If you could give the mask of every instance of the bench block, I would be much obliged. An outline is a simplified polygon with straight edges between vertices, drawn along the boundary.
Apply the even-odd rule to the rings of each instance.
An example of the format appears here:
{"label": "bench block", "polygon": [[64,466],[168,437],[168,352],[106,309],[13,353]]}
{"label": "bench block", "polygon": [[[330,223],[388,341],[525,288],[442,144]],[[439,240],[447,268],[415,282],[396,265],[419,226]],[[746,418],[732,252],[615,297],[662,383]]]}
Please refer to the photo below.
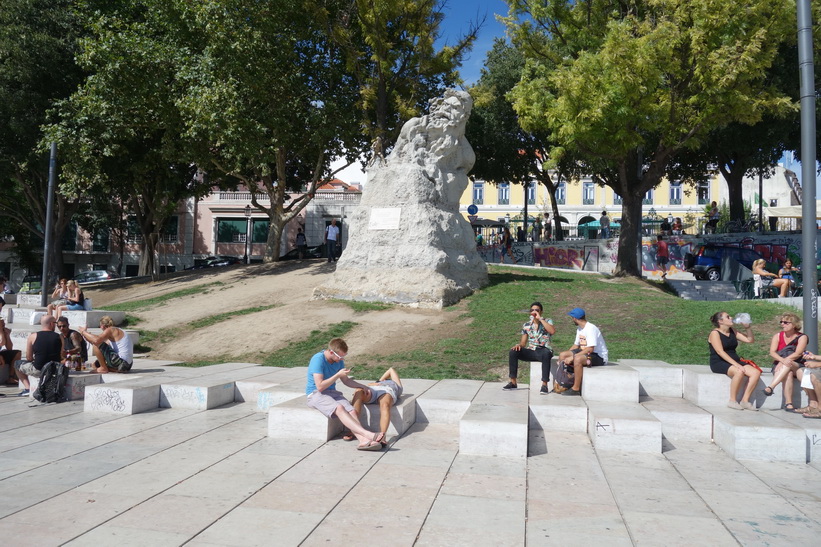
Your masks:
{"label": "bench block", "polygon": [[[482,385],[482,381],[470,380],[453,380],[449,379],[440,381],[426,391],[417,398],[417,421],[425,423],[438,423],[457,424],[470,406],[471,402],[478,392]],[[501,392],[501,383],[497,388]]]}
{"label": "bench block", "polygon": [[337,418],[328,418],[315,409],[307,406],[306,397],[304,393],[299,397],[272,406],[268,411],[268,436],[273,438],[292,439],[296,438],[309,439],[325,442],[337,436],[342,432],[343,426]]}
{"label": "bench block", "polygon": [[125,313],[118,311],[92,310],[94,311],[77,310],[79,311],[66,311],[61,314],[69,320],[71,327],[75,329],[79,326],[94,327],[99,327],[99,321],[104,316],[110,316],[117,326],[121,325],[125,320]]}
{"label": "bench block", "polygon": [[17,294],[17,299],[16,303],[18,306],[29,307],[39,307],[41,302],[41,294]]}
{"label": "bench block", "polygon": [[301,396],[306,396],[305,389],[305,382],[301,380],[297,380],[283,384],[280,384],[260,389],[257,394],[256,405],[256,410],[262,412],[266,412],[274,406]]}
{"label": "bench block", "polygon": [[84,412],[95,412],[131,415],[159,408],[160,394],[160,385],[157,378],[153,382],[137,380],[128,380],[120,382],[106,383],[87,387],[84,403]]}
{"label": "bench block", "polygon": [[657,419],[646,409],[638,403],[617,403],[588,402],[589,411],[588,428],[588,435],[597,450],[617,450],[626,452],[649,453],[662,453],[662,431],[661,422]]}
{"label": "bench block", "polygon": [[260,391],[278,385],[276,382],[263,380],[247,379],[249,380],[240,380],[235,382],[235,389],[234,400],[238,402],[256,402]]}
{"label": "bench block", "polygon": [[588,418],[588,408],[584,401],[581,397],[566,397],[551,392],[550,395],[532,396],[529,407],[530,411],[529,425],[531,429],[539,429],[551,431],[587,432]]}
{"label": "bench block", "polygon": [[789,412],[774,412],[770,415],[785,422],[800,428],[805,432],[807,449],[806,458],[807,462],[821,462],[821,420],[805,419],[802,415]]}
{"label": "bench block", "polygon": [[737,460],[750,460],[807,463],[807,436],[803,429],[762,412],[739,411],[721,407],[707,409],[714,415],[714,442]]}
{"label": "bench block", "polygon": [[523,410],[514,406],[480,403],[471,405],[462,417],[460,424],[459,450],[461,454],[480,455],[519,458],[526,458],[527,454],[528,428],[528,417],[527,408]]}
{"label": "bench block", "polygon": [[656,418],[660,421],[663,435],[667,438],[673,440],[677,439],[684,440],[707,441],[712,440],[713,422],[713,416],[708,412],[679,397],[660,397],[641,402],[643,406]]}
{"label": "bench block", "polygon": [[[83,399],[85,395],[85,390],[86,386],[96,385],[101,383],[101,374],[97,374],[92,372],[75,372],[71,371],[68,378],[63,392],[66,400],[70,401]],[[30,393],[29,397],[32,398],[39,385],[40,378],[31,376],[29,377],[30,389]]]}
{"label": "bench block", "polygon": [[639,374],[639,392],[640,396],[648,395],[654,397],[683,397],[683,372],[681,368],[662,361],[635,359],[625,359],[620,361],[621,365],[628,366],[635,369]]}
{"label": "bench block", "polygon": [[[403,393],[397,405],[392,406],[390,412],[390,424],[388,428],[388,434],[401,435],[416,422],[416,413],[417,407],[416,402],[417,396],[413,394]],[[360,421],[366,429],[373,431],[380,431],[381,410],[379,404],[371,404],[363,405],[362,411],[360,415]]]}
{"label": "bench block", "polygon": [[584,369],[582,384],[582,395],[586,401],[616,402],[639,403],[639,374],[635,369],[622,365],[605,365],[596,367],[588,367]]}
{"label": "bench block", "polygon": [[[727,375],[714,373],[706,366],[688,365],[683,367],[684,387],[684,398],[699,406],[706,407],[717,407],[726,406],[729,397],[730,379]],[[750,399],[757,407],[767,410],[777,410],[783,407],[784,403],[783,390],[783,383],[775,387],[773,396],[767,397],[764,393],[764,388],[773,379],[770,371],[765,371],[761,376],[757,386]],[[805,406],[807,398],[796,382],[793,392],[793,403],[796,407]],[[747,378],[743,378],[739,391],[739,401],[747,385]]]}
{"label": "bench block", "polygon": [[225,405],[234,401],[234,381],[215,380],[205,377],[197,379],[182,380],[172,383],[165,383],[160,386],[160,408],[182,408],[198,410],[205,410]]}

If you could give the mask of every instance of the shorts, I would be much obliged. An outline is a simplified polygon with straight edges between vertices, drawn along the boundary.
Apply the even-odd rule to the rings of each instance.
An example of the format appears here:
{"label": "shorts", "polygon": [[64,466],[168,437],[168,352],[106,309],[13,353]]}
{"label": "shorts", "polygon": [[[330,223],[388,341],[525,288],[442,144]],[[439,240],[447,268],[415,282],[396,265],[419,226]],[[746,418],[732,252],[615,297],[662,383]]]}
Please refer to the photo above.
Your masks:
{"label": "shorts", "polygon": [[85,309],[84,305],[82,304],[67,304],[67,309],[71,311],[80,311]]}
{"label": "shorts", "polygon": [[39,378],[42,374],[42,370],[37,370],[32,362],[24,360],[20,360],[15,363],[15,369],[19,372],[25,375]]}
{"label": "shorts", "polygon": [[327,389],[322,392],[315,391],[308,395],[307,400],[307,406],[317,409],[324,415],[329,418],[333,416],[338,406],[342,406],[349,413],[354,411],[353,407],[340,391]]}
{"label": "shorts", "polygon": [[[600,355],[592,351],[588,356],[588,361],[587,366],[601,366],[605,365],[605,363]],[[579,353],[582,349],[575,349],[571,350],[574,355]]]}
{"label": "shorts", "polygon": [[5,363],[11,366],[16,357],[22,353],[18,350],[1,350],[0,355]]}
{"label": "shorts", "polygon": [[658,264],[663,265],[669,264],[668,263],[668,257],[664,256],[661,256],[657,257]]}
{"label": "shorts", "polygon": [[127,372],[132,368],[132,363],[129,363],[123,359],[116,353],[111,345],[107,343],[102,343],[99,348],[105,360],[107,368],[115,369],[120,372]]}
{"label": "shorts", "polygon": [[393,400],[393,405],[397,404],[398,400],[401,396],[403,389],[401,385],[391,380],[385,380],[374,386],[368,386],[371,391],[371,397],[369,401],[363,401],[367,404],[371,404],[377,402],[380,397],[385,394],[390,395]]}

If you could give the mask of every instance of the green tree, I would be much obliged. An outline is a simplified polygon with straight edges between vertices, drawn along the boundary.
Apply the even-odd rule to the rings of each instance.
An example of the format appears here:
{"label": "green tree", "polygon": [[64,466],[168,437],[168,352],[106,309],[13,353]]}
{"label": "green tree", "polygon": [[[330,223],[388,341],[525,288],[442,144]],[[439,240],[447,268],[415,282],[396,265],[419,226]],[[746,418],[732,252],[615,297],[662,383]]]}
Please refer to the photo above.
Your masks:
{"label": "green tree", "polygon": [[[42,259],[34,253],[34,246],[41,245],[45,235],[49,161],[48,152],[38,146],[43,136],[41,127],[47,120],[47,113],[56,101],[68,97],[82,80],[84,74],[74,60],[82,33],[82,21],[72,0],[4,0],[0,5],[0,188],[0,215],[12,220],[2,234],[13,236],[18,247],[18,253],[29,269],[37,267]],[[57,191],[54,202],[52,239],[58,243],[79,204],[79,197]],[[60,245],[52,245],[52,274],[61,273],[63,261]]]}
{"label": "green tree", "polygon": [[342,10],[330,27],[335,40],[344,47],[348,68],[358,84],[361,96],[360,109],[363,124],[376,153],[385,153],[395,140],[404,122],[426,110],[429,99],[441,95],[445,87],[451,87],[459,81],[457,70],[465,56],[471,49],[483,20],[472,23],[466,34],[458,39],[455,44],[436,50],[434,44],[440,35],[440,27],[444,17],[445,0],[353,0],[350,10]]}
{"label": "green tree", "polygon": [[522,80],[514,90],[515,106],[525,128],[547,130],[562,145],[552,153],[559,160],[565,153],[582,158],[587,169],[622,198],[623,204],[616,275],[640,275],[637,253],[643,195],[662,180],[674,156],[685,148],[697,148],[709,132],[732,122],[757,123],[764,114],[794,108],[790,99],[768,85],[765,76],[785,35],[794,30],[793,5],[787,0],[748,0],[732,3],[715,0],[649,0],[626,2],[611,0],[511,0],[510,30],[529,58]]}
{"label": "green tree", "polygon": [[158,19],[159,11],[149,2],[130,1],[98,3],[90,0],[84,6],[90,32],[78,58],[90,75],[70,98],[59,103],[60,122],[48,127],[46,139],[59,142],[64,154],[62,192],[71,195],[81,195],[93,201],[103,196],[127,206],[141,232],[140,275],[158,275],[157,258],[161,227],[183,199],[202,195],[208,188],[191,160],[185,143],[180,137],[185,128],[176,101],[180,94],[180,83],[175,70],[187,53],[173,41],[164,23],[172,18]]}

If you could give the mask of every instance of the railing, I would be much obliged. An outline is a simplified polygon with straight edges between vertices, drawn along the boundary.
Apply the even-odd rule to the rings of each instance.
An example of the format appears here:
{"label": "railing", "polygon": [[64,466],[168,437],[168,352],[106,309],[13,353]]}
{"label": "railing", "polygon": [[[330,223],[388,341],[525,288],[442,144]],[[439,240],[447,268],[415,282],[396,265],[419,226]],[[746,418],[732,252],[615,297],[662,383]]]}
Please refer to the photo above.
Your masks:
{"label": "railing", "polygon": [[583,198],[583,205],[593,205],[594,203],[594,199],[592,198]]}
{"label": "railing", "polygon": [[483,199],[478,199],[474,198],[472,203],[475,205],[483,205]]}
{"label": "railing", "polygon": [[669,202],[670,205],[681,205],[681,198],[671,198]]}
{"label": "railing", "polygon": [[504,199],[500,198],[498,201],[498,205],[509,205],[509,199]]}
{"label": "railing", "polygon": [[355,202],[359,202],[361,199],[361,193],[357,192],[316,192],[314,200],[321,201],[334,201]]}
{"label": "railing", "polygon": [[[251,202],[251,192],[219,192],[219,200],[224,201],[236,201]],[[256,196],[257,201],[269,201],[269,195],[262,193],[257,193]]]}
{"label": "railing", "polygon": [[653,205],[653,199],[651,198],[646,198],[642,200],[642,204],[645,205]]}

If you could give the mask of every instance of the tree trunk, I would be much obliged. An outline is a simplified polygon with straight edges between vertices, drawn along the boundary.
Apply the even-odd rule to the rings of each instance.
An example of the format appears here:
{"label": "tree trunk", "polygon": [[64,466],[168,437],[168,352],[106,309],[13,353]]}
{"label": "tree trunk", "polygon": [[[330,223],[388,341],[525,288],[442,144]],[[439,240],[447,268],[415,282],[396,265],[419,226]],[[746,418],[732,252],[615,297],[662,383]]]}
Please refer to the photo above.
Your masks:
{"label": "tree trunk", "polygon": [[273,214],[269,214],[269,223],[266,244],[266,249],[264,259],[265,263],[277,261],[281,253],[281,236],[283,231],[284,225],[281,220],[281,217],[275,219]]}
{"label": "tree trunk", "polygon": [[641,265],[637,260],[640,244],[640,232],[642,225],[642,203],[644,192],[638,194],[632,193],[621,196],[623,201],[622,206],[621,228],[618,244],[618,256],[614,276],[631,276],[642,277]]}
{"label": "tree trunk", "polygon": [[722,163],[720,170],[726,181],[728,190],[729,204],[730,220],[737,220],[743,223],[745,219],[744,204],[744,199],[742,186],[744,175],[747,170],[745,161],[738,159],[734,160],[722,158]]}
{"label": "tree trunk", "polygon": [[150,275],[153,281],[157,279],[157,264],[156,257],[159,239],[159,232],[153,232],[148,234],[143,233],[143,241],[139,265],[139,275]]}

